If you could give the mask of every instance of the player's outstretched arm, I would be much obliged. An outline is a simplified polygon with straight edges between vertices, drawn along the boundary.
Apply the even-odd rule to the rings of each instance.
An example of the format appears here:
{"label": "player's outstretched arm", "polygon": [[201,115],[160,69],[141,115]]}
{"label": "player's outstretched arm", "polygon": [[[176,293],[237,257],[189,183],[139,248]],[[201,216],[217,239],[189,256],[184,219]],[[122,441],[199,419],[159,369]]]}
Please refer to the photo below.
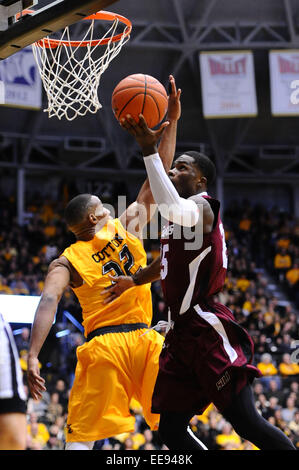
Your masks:
{"label": "player's outstretched arm", "polygon": [[[168,103],[167,118],[168,126],[165,128],[158,146],[158,151],[164,167],[165,171],[168,172],[172,165],[175,153],[177,133],[177,123],[181,116],[181,104],[180,100],[181,96],[181,89],[177,89],[174,77],[170,74],[169,79],[169,92]],[[147,178],[140,191],[137,197],[137,202],[142,203],[146,202],[154,205],[155,203],[151,190],[148,178]]]}
{"label": "player's outstretched arm", "polygon": [[[181,89],[177,90],[174,77],[170,74],[169,81],[169,85],[170,93],[168,99],[167,121],[156,131],[149,129],[148,143],[149,148],[152,144],[157,145],[160,139],[158,147],[163,166],[167,172],[171,167],[175,153],[177,132],[177,123],[181,115],[181,102],[180,104]],[[142,229],[149,221],[155,213],[156,206],[151,189],[148,178],[147,178],[140,190],[136,200],[120,217],[122,224],[131,232],[140,237]],[[132,132],[132,128],[129,123],[135,122],[132,117],[128,116],[120,122],[122,127],[136,137]]]}
{"label": "player's outstretched arm", "polygon": [[202,201],[195,202],[192,198],[187,199],[180,197],[164,168],[159,154],[157,146],[155,141],[149,139],[150,131],[143,116],[141,114],[138,124],[132,119],[127,119],[123,126],[133,135],[140,146],[144,157],[144,161],[148,176],[152,194],[162,216],[166,219],[177,224],[188,227],[196,225],[200,218],[198,205],[202,203],[203,207],[207,202],[201,197]]}
{"label": "player's outstretched arm", "polygon": [[65,289],[68,285],[70,281],[70,272],[67,267],[63,265],[60,259],[52,261],[49,267],[40,301],[36,311],[31,333],[28,355],[28,367],[27,369],[28,383],[31,394],[34,399],[41,399],[42,392],[46,390],[43,379],[40,375],[38,356],[52,326],[59,301]]}
{"label": "player's outstretched arm", "polygon": [[160,279],[160,256],[159,256],[143,269],[139,269],[133,276],[109,276],[113,282],[112,286],[105,289],[100,293],[106,296],[104,302],[102,303],[106,304],[110,303],[117,298],[124,292],[129,289],[137,285],[141,285],[153,282]]}

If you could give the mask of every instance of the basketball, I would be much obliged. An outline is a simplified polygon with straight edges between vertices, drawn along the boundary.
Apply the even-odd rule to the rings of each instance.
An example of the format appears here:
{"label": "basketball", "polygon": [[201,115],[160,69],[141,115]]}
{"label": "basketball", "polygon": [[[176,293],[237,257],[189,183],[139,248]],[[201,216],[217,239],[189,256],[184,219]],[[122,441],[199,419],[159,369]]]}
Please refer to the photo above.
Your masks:
{"label": "basketball", "polygon": [[112,95],[112,107],[115,117],[119,120],[129,114],[138,122],[139,120],[139,114],[143,114],[149,128],[152,128],[156,126],[162,121],[166,114],[168,105],[168,100],[167,93],[163,85],[155,78],[149,75],[141,74],[134,74],[128,76],[119,82],[115,88]]}

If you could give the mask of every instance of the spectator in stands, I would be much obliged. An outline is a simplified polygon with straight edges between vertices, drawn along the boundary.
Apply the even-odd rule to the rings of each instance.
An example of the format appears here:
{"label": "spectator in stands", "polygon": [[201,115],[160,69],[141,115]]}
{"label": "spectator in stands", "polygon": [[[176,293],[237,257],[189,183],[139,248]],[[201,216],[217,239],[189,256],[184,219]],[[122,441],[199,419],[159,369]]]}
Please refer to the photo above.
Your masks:
{"label": "spectator in stands", "polygon": [[229,450],[226,446],[229,444],[233,444],[233,448],[235,448],[240,449],[241,445],[241,439],[235,432],[232,427],[230,423],[226,422],[225,422],[220,433],[217,435],[216,440],[217,445],[221,448],[225,448],[226,447],[228,451]]}
{"label": "spectator in stands", "polygon": [[134,450],[133,445],[133,439],[132,441],[131,437],[127,437],[129,438],[126,438],[121,449],[122,450]]}
{"label": "spectator in stands", "polygon": [[276,254],[274,258],[274,267],[277,278],[280,282],[284,282],[286,272],[291,268],[292,264],[292,260],[290,255],[286,249],[287,248],[281,248]]}
{"label": "spectator in stands", "polygon": [[64,414],[67,410],[68,398],[68,392],[65,381],[62,379],[58,379],[55,385],[54,392],[58,393],[59,399],[59,404],[62,406]]}
{"label": "spectator in stands", "polygon": [[21,334],[15,336],[15,340],[17,347],[18,351],[24,350],[28,351],[29,346],[30,334],[30,330],[29,328],[24,326],[21,330]]}
{"label": "spectator in stands", "polygon": [[264,325],[262,329],[263,334],[266,334],[267,337],[273,337],[273,336],[275,332],[275,326],[274,322],[275,316],[270,314],[265,313],[263,316]]}
{"label": "spectator in stands", "polygon": [[130,439],[132,440],[133,444],[133,448],[134,450],[138,450],[142,444],[143,445],[145,442],[145,437],[143,433],[139,430],[138,422],[136,420],[135,425],[135,430],[130,435]]}
{"label": "spectator in stands", "polygon": [[277,381],[280,387],[280,380],[278,376],[277,375],[278,371],[276,367],[272,361],[272,357],[270,353],[266,353],[262,355],[261,360],[257,365],[258,369],[262,372],[263,376],[260,380],[263,384],[265,384],[267,388],[271,378],[277,380]]}
{"label": "spectator in stands", "polygon": [[285,333],[283,334],[277,338],[276,343],[278,347],[278,351],[277,352],[281,354],[287,353],[292,354],[293,350],[293,340],[290,335],[289,333]]}
{"label": "spectator in stands", "polygon": [[288,249],[290,246],[291,241],[288,228],[286,226],[284,232],[286,233],[281,233],[281,234],[276,242],[276,245],[278,249],[284,249],[288,250]]}
{"label": "spectator in stands", "polygon": [[275,411],[280,408],[280,406],[278,402],[278,397],[274,396],[270,396],[269,400],[268,401],[268,405],[266,409],[263,414],[264,418],[267,419],[271,416],[275,416]]}
{"label": "spectator in stands", "polygon": [[286,353],[282,356],[282,361],[279,365],[279,370],[280,374],[284,377],[289,377],[293,375],[299,375],[299,364],[297,364],[291,361],[291,357],[290,354]]}
{"label": "spectator in stands", "polygon": [[34,451],[37,450],[43,450],[44,446],[43,442],[39,439],[38,440],[35,436],[28,433],[26,437],[26,450]]}
{"label": "spectator in stands", "polygon": [[[285,420],[283,419],[282,414],[282,408],[280,405],[274,413],[275,425],[278,427],[287,434],[287,424]],[[270,416],[269,420],[269,422],[271,418]]]}
{"label": "spectator in stands", "polygon": [[271,349],[270,349],[268,337],[264,333],[259,336],[258,341],[255,347],[255,354],[256,358],[260,358],[263,354],[268,353],[270,353]]}
{"label": "spectator in stands", "polygon": [[39,421],[44,421],[45,419],[49,403],[49,395],[46,391],[43,395],[42,399],[36,400],[34,400],[29,396],[27,404],[27,413],[31,414],[36,415],[36,419]]}
{"label": "spectator in stands", "polygon": [[244,292],[250,287],[251,283],[247,276],[245,272],[243,272],[237,280],[236,285],[237,289],[242,290],[240,291]]}
{"label": "spectator in stands", "polygon": [[[15,295],[29,295],[29,289],[27,283],[20,279],[15,279],[15,280],[11,282],[10,287]],[[21,271],[20,273],[19,271],[18,276],[22,275]]]}
{"label": "spectator in stands", "polygon": [[296,380],[292,380],[292,382],[290,382],[287,389],[287,393],[288,395],[290,394],[295,397],[296,401],[296,406],[299,410],[299,384],[297,378]]}
{"label": "spectator in stands", "polygon": [[282,419],[286,422],[288,423],[294,419],[295,411],[296,413],[297,409],[295,405],[295,400],[293,397],[289,396],[286,401],[286,407],[282,409],[281,414]]}
{"label": "spectator in stands", "polygon": [[253,392],[255,396],[256,400],[258,396],[258,395],[263,394],[264,390],[263,384],[259,381],[257,379],[253,385]]}
{"label": "spectator in stands", "polygon": [[49,438],[44,449],[47,450],[62,450],[64,447],[64,441],[60,439],[59,432],[59,427],[54,424],[50,426],[49,433]]}
{"label": "spectator in stands", "polygon": [[298,336],[298,320],[295,314],[291,311],[287,312],[286,310],[286,320],[282,328],[282,334],[289,334],[292,338],[296,339]]}
{"label": "spectator in stands", "polygon": [[[8,286],[8,282],[6,278],[0,275],[0,294],[13,294],[13,293],[12,289]],[[3,270],[2,271],[3,273]]]}
{"label": "spectator in stands", "polygon": [[58,417],[63,415],[63,407],[59,402],[59,393],[57,392],[53,392],[50,397],[50,401],[47,408],[46,414],[46,418],[49,423],[54,424],[56,421]]}
{"label": "spectator in stands", "polygon": [[245,213],[244,214],[241,219],[239,223],[239,229],[243,236],[243,233],[241,232],[246,232],[250,231],[251,226],[252,224],[252,220],[249,214],[249,211]]}
{"label": "spectator in stands", "polygon": [[256,405],[262,416],[264,416],[268,413],[267,412],[269,406],[269,402],[265,394],[259,394],[256,401]]}
{"label": "spectator in stands", "polygon": [[30,437],[30,442],[39,444],[42,448],[45,446],[50,436],[49,432],[46,425],[42,422],[38,422],[37,415],[36,413],[32,412],[29,416],[29,422],[27,426],[27,433]]}
{"label": "spectator in stands", "polygon": [[298,288],[299,280],[299,264],[298,262],[294,262],[293,266],[286,272],[286,279],[289,289],[289,291],[292,296],[293,297],[295,293],[295,289]]}
{"label": "spectator in stands", "polygon": [[271,397],[276,397],[278,400],[279,404],[283,404],[285,400],[285,394],[283,389],[279,387],[278,382],[274,379],[275,380],[270,379],[268,385],[268,389],[265,393],[266,396],[269,401]]}
{"label": "spectator in stands", "polygon": [[140,444],[139,450],[157,450],[157,448],[154,444],[153,439],[153,432],[148,428],[146,429],[145,429],[143,433],[144,438],[144,442],[141,446]]}
{"label": "spectator in stands", "polygon": [[293,418],[291,419],[289,423],[289,427],[292,432],[297,435],[298,442],[299,440],[299,410],[297,409],[294,413]]}

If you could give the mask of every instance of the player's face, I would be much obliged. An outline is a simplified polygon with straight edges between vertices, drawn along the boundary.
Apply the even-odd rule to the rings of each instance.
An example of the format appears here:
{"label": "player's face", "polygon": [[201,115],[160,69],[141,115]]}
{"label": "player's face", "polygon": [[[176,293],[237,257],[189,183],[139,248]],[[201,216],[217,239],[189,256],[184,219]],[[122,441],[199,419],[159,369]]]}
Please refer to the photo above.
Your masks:
{"label": "player's face", "polygon": [[92,214],[94,216],[99,220],[108,215],[110,212],[105,208],[104,207],[100,199],[96,196],[92,196],[92,201],[91,201],[93,205],[90,214]]}
{"label": "player's face", "polygon": [[178,192],[181,197],[187,198],[199,192],[199,183],[202,177],[201,173],[194,163],[194,158],[188,155],[182,155],[175,160],[173,168],[168,172],[168,175]]}
{"label": "player's face", "polygon": [[92,196],[91,201],[93,205],[93,207],[92,211],[96,217],[102,216],[103,214],[103,206],[101,201],[100,200],[97,196]]}

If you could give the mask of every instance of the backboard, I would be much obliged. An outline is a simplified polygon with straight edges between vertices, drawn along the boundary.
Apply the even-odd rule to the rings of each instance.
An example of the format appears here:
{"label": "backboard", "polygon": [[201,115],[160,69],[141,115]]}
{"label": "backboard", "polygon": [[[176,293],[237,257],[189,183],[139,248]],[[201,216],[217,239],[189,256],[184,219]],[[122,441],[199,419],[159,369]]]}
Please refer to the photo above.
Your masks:
{"label": "backboard", "polygon": [[6,31],[15,20],[15,16],[23,10],[31,7],[37,4],[39,0],[0,0],[0,31]]}
{"label": "backboard", "polygon": [[75,23],[92,14],[103,9],[116,2],[118,0],[58,0],[45,7],[35,11],[22,17],[16,22],[15,15],[31,5],[37,5],[37,0],[0,0],[0,25],[2,24],[2,31],[0,26],[0,60],[5,59],[18,51],[52,33],[60,30],[71,24]]}

